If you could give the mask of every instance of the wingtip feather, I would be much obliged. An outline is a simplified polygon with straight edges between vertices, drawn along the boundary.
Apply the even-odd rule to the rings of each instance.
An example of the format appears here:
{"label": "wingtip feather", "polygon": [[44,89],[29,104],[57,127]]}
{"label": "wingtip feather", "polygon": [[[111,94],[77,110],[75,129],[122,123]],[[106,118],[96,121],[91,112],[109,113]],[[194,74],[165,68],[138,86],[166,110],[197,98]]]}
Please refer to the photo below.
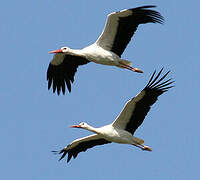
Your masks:
{"label": "wingtip feather", "polygon": [[150,80],[145,88],[146,90],[146,88],[153,89],[163,92],[167,91],[170,87],[171,88],[175,86],[168,86],[174,83],[176,81],[170,81],[173,79],[171,78],[163,82],[161,82],[170,72],[171,71],[167,71],[160,79],[158,79],[160,76],[164,68],[161,68],[161,69],[154,79],[153,78],[155,75],[155,70],[150,79]]}

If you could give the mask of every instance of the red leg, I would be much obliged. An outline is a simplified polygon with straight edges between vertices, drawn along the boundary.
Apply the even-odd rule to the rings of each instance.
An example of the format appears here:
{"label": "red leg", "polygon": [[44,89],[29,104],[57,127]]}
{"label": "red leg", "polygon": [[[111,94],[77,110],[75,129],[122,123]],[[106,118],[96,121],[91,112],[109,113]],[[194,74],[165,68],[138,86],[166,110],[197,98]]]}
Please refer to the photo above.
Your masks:
{"label": "red leg", "polygon": [[140,149],[148,151],[152,151],[152,149],[148,146],[141,145],[133,144],[131,145],[133,145],[140,148]]}
{"label": "red leg", "polygon": [[122,67],[135,72],[142,73],[143,73],[143,71],[137,68],[134,68],[125,64],[121,62],[119,62],[121,66]]}

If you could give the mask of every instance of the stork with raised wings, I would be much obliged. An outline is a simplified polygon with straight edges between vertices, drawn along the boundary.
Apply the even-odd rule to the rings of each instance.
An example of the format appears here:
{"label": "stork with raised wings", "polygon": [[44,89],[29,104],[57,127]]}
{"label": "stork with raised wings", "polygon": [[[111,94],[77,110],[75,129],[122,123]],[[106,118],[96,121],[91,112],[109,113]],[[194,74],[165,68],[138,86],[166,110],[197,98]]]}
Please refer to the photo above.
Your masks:
{"label": "stork with raised wings", "polygon": [[140,24],[153,23],[163,23],[164,19],[159,12],[149,9],[156,6],[144,6],[135,8],[123,10],[118,12],[114,12],[108,15],[107,22],[103,31],[95,43],[89,46],[79,50],[74,50],[67,47],[63,47],[57,50],[51,51],[48,53],[55,53],[53,59],[50,63],[47,71],[48,89],[50,89],[52,85],[54,94],[57,89],[57,94],[59,95],[61,91],[65,94],[65,85],[66,83],[69,92],[71,92],[71,85],[74,81],[74,77],[77,70],[78,66],[86,64],[90,62],[94,62],[100,64],[114,66],[127,69],[133,71],[137,72],[142,73],[142,70],[131,66],[131,62],[120,58],[130,40]]}
{"label": "stork with raised wings", "polygon": [[52,151],[56,153],[62,154],[60,160],[64,158],[68,154],[67,162],[69,162],[72,156],[76,158],[79,153],[93,147],[97,145],[101,145],[113,142],[117,143],[126,144],[130,144],[140,148],[147,151],[151,151],[150,147],[144,145],[144,140],[133,136],[136,130],[142,123],[144,119],[151,107],[157,100],[158,96],[167,91],[168,89],[174,87],[170,85],[175,81],[171,81],[171,78],[163,82],[161,81],[168,75],[169,71],[165,74],[159,79],[159,77],[163,69],[161,70],[154,79],[155,72],[154,72],[145,88],[135,97],[128,101],[124,107],[122,111],[113,123],[99,128],[95,128],[91,126],[84,122],[83,122],[78,125],[74,125],[70,127],[77,128],[82,128],[95,133],[96,134],[77,139],[72,142],[67,146],[60,151]]}

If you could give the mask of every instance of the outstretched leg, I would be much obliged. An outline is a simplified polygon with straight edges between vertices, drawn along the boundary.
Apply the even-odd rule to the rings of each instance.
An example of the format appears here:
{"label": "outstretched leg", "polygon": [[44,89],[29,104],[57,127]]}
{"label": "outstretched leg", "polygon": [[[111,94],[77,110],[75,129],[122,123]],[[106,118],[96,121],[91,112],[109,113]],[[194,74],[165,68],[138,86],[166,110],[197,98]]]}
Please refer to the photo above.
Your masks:
{"label": "outstretched leg", "polygon": [[121,61],[119,61],[120,67],[125,68],[132,71],[140,73],[143,73],[143,71],[137,68],[134,68],[126,64]]}
{"label": "outstretched leg", "polygon": [[143,145],[131,144],[133,145],[140,148],[141,149],[147,151],[152,151],[152,149],[148,146]]}
{"label": "outstretched leg", "polygon": [[144,146],[143,145],[142,150],[151,151],[153,150],[148,146]]}

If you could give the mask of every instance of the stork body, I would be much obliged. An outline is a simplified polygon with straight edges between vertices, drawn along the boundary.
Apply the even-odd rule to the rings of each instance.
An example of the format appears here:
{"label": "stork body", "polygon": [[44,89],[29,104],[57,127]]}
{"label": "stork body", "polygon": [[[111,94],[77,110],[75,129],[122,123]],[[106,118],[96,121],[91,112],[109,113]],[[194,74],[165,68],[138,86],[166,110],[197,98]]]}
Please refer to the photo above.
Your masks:
{"label": "stork body", "polygon": [[157,100],[158,96],[159,96],[173,86],[168,86],[174,82],[169,79],[163,82],[161,81],[168,75],[169,71],[159,79],[158,79],[162,71],[162,69],[154,79],[155,71],[153,74],[145,88],[135,97],[128,101],[121,112],[113,123],[99,128],[95,128],[91,126],[84,122],[78,125],[74,125],[70,127],[77,128],[83,128],[96,134],[85,137],[77,139],[57,153],[62,154],[60,160],[64,158],[68,152],[68,157],[67,161],[68,163],[73,155],[75,159],[79,152],[85,151],[89,148],[97,145],[101,145],[113,142],[123,144],[130,144],[138,147],[144,150],[151,151],[150,147],[144,145],[144,140],[137,137],[133,136],[136,130],[142,123],[144,119],[151,107]]}
{"label": "stork body", "polygon": [[108,51],[99,46],[95,43],[96,44],[93,44],[87,47],[82,50],[83,53],[82,53],[84,57],[86,57],[89,61],[94,62],[98,64],[114,66],[120,66],[119,61],[122,59],[119,56],[114,53],[110,51]]}
{"label": "stork body", "polygon": [[121,56],[132,37],[137,28],[140,24],[153,23],[163,23],[164,19],[159,12],[149,9],[156,6],[144,6],[136,8],[123,10],[118,12],[114,12],[108,15],[106,24],[104,29],[102,33],[96,41],[96,42],[89,46],[79,50],[74,50],[67,47],[63,47],[60,49],[49,52],[51,53],[55,53],[55,55],[49,66],[47,73],[48,89],[50,89],[53,83],[53,92],[57,92],[59,96],[61,89],[64,95],[65,93],[65,83],[70,93],[71,91],[71,85],[74,81],[74,76],[77,70],[78,66],[86,64],[92,62],[99,64],[119,67],[122,68],[137,72],[142,73],[142,70],[131,66],[132,63],[130,61],[122,59]]}

